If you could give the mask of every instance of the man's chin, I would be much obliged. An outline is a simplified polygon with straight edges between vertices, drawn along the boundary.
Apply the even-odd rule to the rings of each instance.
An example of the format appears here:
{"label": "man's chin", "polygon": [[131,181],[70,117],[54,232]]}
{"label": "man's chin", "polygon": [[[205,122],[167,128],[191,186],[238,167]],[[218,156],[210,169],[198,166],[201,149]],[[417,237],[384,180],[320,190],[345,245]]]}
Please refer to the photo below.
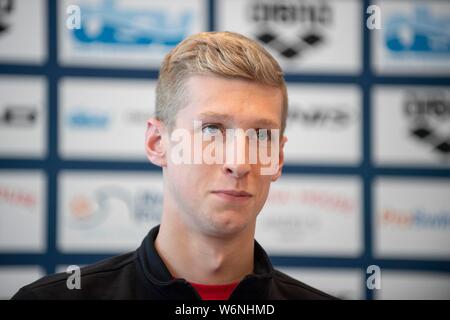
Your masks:
{"label": "man's chin", "polygon": [[209,225],[210,233],[213,236],[222,237],[235,236],[249,228],[252,224],[252,221],[250,221],[248,216],[241,212],[231,211],[233,210],[227,210],[226,212],[222,212],[218,215],[217,213],[211,220],[211,224]]}

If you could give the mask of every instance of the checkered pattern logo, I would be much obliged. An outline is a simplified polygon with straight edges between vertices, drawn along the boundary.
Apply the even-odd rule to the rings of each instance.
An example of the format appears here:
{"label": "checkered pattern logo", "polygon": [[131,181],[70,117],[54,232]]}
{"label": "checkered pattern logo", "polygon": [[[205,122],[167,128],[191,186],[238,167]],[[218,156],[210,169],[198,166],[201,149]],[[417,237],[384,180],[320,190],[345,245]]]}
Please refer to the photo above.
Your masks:
{"label": "checkered pattern logo", "polygon": [[428,144],[431,144],[437,152],[446,155],[450,155],[450,136],[446,137],[441,136],[437,130],[432,128],[425,122],[423,122],[411,128],[410,132],[412,136],[421,141]]}
{"label": "checkered pattern logo", "polygon": [[274,50],[280,53],[284,57],[289,59],[298,57],[303,51],[310,49],[319,45],[323,43],[324,39],[322,35],[318,34],[317,32],[309,31],[298,35],[297,40],[291,41],[287,41],[281,38],[277,33],[270,31],[266,31],[256,35],[257,39]]}
{"label": "checkered pattern logo", "polygon": [[450,156],[450,108],[450,101],[447,95],[444,91],[437,90],[433,91],[411,91],[407,93],[408,99],[405,105],[405,110],[410,120],[410,133],[413,138],[428,145],[431,145],[434,150],[444,156]]}
{"label": "checkered pattern logo", "polygon": [[11,0],[0,0],[0,34],[3,32],[8,30],[10,26],[8,20],[8,16],[9,16],[13,9],[13,1]]}

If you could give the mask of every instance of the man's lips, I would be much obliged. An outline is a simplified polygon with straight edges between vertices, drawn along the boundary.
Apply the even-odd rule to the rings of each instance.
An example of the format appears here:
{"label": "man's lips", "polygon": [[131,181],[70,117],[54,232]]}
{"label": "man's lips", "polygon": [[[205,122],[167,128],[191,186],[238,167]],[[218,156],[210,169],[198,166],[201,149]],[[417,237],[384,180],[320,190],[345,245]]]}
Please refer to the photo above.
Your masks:
{"label": "man's lips", "polygon": [[245,191],[233,190],[214,190],[216,191],[212,191],[212,193],[222,197],[222,198],[235,199],[247,199],[252,197],[252,194],[249,193]]}

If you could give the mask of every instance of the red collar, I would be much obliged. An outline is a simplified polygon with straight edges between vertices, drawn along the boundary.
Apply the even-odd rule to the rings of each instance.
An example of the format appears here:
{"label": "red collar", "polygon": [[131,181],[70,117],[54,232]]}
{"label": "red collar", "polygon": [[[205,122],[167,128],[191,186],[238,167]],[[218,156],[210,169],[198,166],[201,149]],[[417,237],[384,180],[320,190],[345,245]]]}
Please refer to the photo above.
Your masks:
{"label": "red collar", "polygon": [[193,283],[190,283],[195,289],[202,299],[203,300],[228,300],[231,294],[238,284],[239,282],[234,283],[219,285],[209,285]]}

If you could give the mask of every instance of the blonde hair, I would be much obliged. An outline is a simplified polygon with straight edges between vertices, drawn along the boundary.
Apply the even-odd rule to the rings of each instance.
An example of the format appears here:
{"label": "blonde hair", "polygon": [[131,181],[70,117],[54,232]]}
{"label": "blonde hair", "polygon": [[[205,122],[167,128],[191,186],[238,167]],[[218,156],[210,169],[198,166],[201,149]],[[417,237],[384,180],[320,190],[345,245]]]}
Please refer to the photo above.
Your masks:
{"label": "blonde hair", "polygon": [[156,91],[156,118],[164,123],[170,129],[174,128],[177,111],[186,104],[187,94],[185,86],[185,82],[191,75],[211,74],[227,78],[240,78],[280,88],[283,96],[281,135],[285,131],[288,101],[286,86],[281,68],[275,59],[258,43],[242,35],[232,32],[203,32],[186,38],[165,56],[161,66]]}

